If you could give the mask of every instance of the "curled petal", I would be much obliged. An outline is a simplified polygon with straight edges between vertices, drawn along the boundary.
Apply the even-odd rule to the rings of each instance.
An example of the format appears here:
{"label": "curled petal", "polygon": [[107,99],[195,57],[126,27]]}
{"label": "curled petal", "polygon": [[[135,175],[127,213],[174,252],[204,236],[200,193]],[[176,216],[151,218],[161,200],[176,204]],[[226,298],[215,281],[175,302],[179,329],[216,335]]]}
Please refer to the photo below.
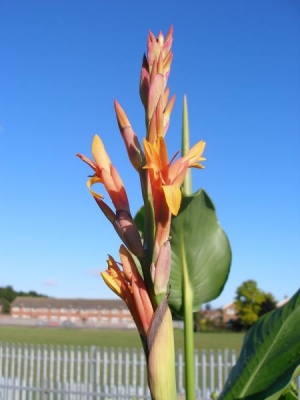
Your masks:
{"label": "curled petal", "polygon": [[99,176],[95,175],[94,174],[87,182],[87,186],[94,198],[98,198],[100,199],[104,198],[104,196],[97,193],[91,189],[92,186],[97,183],[103,183],[103,182]]}

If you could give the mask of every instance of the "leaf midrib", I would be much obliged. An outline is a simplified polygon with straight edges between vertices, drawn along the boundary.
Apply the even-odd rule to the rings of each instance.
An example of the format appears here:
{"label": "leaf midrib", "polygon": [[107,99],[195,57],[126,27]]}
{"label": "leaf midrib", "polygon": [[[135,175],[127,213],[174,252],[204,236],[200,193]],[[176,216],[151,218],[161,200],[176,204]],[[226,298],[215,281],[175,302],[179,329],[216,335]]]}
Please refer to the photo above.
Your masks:
{"label": "leaf midrib", "polygon": [[290,314],[284,322],[282,326],[280,328],[277,334],[276,334],[272,344],[269,348],[269,351],[266,352],[261,361],[257,366],[251,376],[253,377],[250,379],[248,379],[247,383],[240,395],[244,396],[246,393],[249,387],[252,383],[256,374],[259,370],[269,355],[273,349],[274,346],[277,341],[280,334],[283,329],[291,316],[291,312]]}

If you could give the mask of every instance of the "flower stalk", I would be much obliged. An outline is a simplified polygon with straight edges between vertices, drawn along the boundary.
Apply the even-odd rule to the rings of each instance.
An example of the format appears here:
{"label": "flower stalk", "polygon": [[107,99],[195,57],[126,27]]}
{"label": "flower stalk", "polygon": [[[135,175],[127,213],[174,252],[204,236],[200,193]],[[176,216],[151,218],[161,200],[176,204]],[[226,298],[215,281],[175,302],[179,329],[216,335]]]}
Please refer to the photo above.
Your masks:
{"label": "flower stalk", "polygon": [[[182,265],[183,275],[183,299],[184,321],[184,343],[185,365],[185,380],[186,400],[195,400],[195,378],[194,355],[194,348],[193,303],[193,291],[190,285],[187,272],[187,265]],[[185,95],[184,97],[182,121],[182,154],[184,155],[188,153],[189,149],[189,133],[188,114],[187,99]],[[185,195],[192,195],[192,185],[191,172],[189,169],[183,181],[182,190]]]}
{"label": "flower stalk", "polygon": [[[124,110],[118,102],[114,102],[115,111],[119,128],[128,156],[133,167],[139,174],[144,204],[145,222],[144,231],[141,237],[131,213],[127,192],[120,176],[110,159],[100,138],[96,134],[92,144],[92,159],[78,153],[79,158],[90,166],[95,173],[87,181],[88,188],[102,212],[113,226],[123,243],[119,250],[120,263],[109,255],[106,270],[101,274],[104,281],[110,289],[126,303],[140,334],[147,362],[148,382],[153,400],[169,400],[176,399],[176,389],[173,326],[171,313],[168,304],[169,289],[168,284],[171,265],[171,247],[170,228],[172,215],[178,215],[181,202],[181,187],[190,167],[204,168],[201,162],[206,159],[202,156],[206,142],[200,141],[183,155],[175,160],[177,154],[169,161],[165,136],[169,126],[171,114],[174,106],[175,96],[170,97],[170,91],[167,85],[173,57],[171,48],[173,40],[172,26],[165,38],[161,31],[157,37],[150,31],[148,35],[147,52],[143,58],[140,79],[140,97],[145,110],[146,135],[141,144]],[[96,192],[93,187],[96,183],[103,185],[110,198],[113,208],[104,201],[104,196]]]}

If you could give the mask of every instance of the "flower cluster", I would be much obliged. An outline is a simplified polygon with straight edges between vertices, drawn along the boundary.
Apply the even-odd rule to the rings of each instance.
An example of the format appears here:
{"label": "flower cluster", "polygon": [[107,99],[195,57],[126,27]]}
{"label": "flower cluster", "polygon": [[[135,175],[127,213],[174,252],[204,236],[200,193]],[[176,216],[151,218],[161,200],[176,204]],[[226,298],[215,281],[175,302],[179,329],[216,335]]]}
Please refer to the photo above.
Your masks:
{"label": "flower cluster", "polygon": [[[171,49],[173,38],[173,29],[171,28],[165,38],[160,31],[158,38],[150,31],[148,37],[148,50],[143,59],[140,78],[140,96],[145,109],[146,135],[142,146],[134,131],[127,116],[119,103],[115,101],[115,110],[119,128],[131,163],[140,175],[144,204],[145,224],[143,242],[131,214],[128,198],[122,179],[110,159],[100,138],[96,134],[92,144],[93,161],[82,154],[77,155],[92,168],[95,173],[88,180],[87,185],[97,204],[113,226],[124,244],[119,251],[121,263],[116,262],[113,257],[109,256],[107,270],[101,274],[106,284],[125,301],[142,336],[146,336],[159,304],[167,296],[171,259],[171,253],[169,233],[172,215],[178,215],[181,202],[181,187],[189,167],[204,168],[201,162],[206,159],[202,156],[206,142],[200,141],[184,155],[176,159],[176,155],[169,161],[165,139],[175,99],[174,95],[169,99],[170,90],[167,86],[173,55]],[[92,186],[97,183],[103,184],[111,200],[115,210],[106,204],[103,196],[95,192]],[[143,274],[138,270],[142,269]]]}
{"label": "flower cluster", "polygon": [[120,268],[118,264],[113,257],[109,256],[108,263],[108,270],[101,273],[102,277],[109,288],[125,301],[131,313],[139,331],[145,337],[149,329],[154,312],[152,304],[148,295],[146,286],[141,276],[129,251],[122,245],[120,248],[119,253],[121,262],[122,270]]}

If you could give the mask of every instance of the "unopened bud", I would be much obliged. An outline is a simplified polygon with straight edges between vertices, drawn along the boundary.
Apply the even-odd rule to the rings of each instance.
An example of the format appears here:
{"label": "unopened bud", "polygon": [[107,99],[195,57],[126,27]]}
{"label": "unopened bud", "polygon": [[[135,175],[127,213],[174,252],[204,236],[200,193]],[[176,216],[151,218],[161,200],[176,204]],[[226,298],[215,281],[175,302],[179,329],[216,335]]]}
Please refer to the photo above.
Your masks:
{"label": "unopened bud", "polygon": [[145,158],[140,144],[137,136],[134,132],[128,119],[124,111],[118,102],[115,99],[114,105],[120,131],[125,144],[128,155],[132,165],[138,172],[145,164]]}
{"label": "unopened bud", "polygon": [[125,144],[130,161],[134,168],[138,171],[142,169],[145,164],[146,163],[144,154],[141,147],[137,136],[134,132],[130,126],[128,126],[123,129],[121,133]]}
{"label": "unopened bud", "polygon": [[137,227],[134,221],[131,216],[127,211],[123,210],[117,210],[116,215],[116,219],[114,223],[114,227],[126,246],[136,257],[141,258],[144,256],[144,252],[142,243],[140,235]]}

